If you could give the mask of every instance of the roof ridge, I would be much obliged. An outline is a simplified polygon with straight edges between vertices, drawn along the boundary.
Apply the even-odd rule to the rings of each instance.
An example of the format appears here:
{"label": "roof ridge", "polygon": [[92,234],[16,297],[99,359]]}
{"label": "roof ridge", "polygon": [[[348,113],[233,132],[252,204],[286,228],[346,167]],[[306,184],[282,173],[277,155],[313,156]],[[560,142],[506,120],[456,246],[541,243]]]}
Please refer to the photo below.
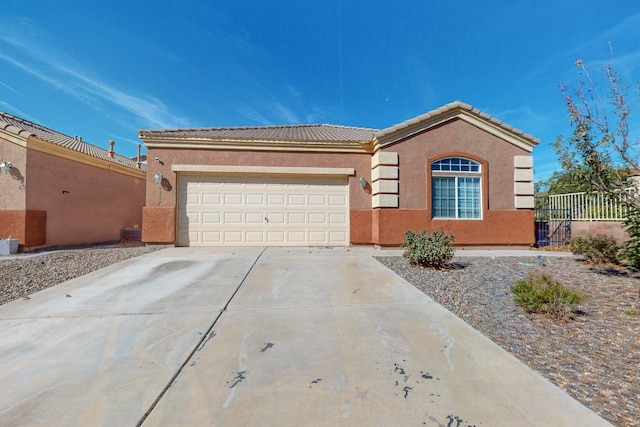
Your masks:
{"label": "roof ridge", "polygon": [[241,130],[264,129],[276,129],[312,127],[328,127],[350,129],[367,130],[376,131],[379,129],[365,127],[344,125],[325,123],[316,123],[314,124],[294,124],[272,125],[234,126],[220,126],[200,127],[178,128],[148,129],[142,130],[139,132],[162,132],[185,131],[197,130],[201,131],[210,130]]}

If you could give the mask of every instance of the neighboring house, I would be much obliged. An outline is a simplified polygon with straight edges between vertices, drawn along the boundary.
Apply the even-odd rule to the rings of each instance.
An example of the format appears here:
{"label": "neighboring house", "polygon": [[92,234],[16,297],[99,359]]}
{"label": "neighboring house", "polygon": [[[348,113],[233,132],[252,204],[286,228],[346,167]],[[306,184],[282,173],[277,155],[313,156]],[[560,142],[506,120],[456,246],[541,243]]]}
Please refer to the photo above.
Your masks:
{"label": "neighboring house", "polygon": [[138,135],[145,143],[150,161],[147,182],[147,201],[143,213],[142,239],[146,242],[175,244],[179,246],[256,245],[304,246],[309,245],[343,246],[354,244],[401,245],[406,229],[442,229],[455,234],[456,245],[534,245],[532,150],[539,140],[463,103],[454,102],[392,127],[381,130],[330,125],[318,125],[185,129],[141,130]]}
{"label": "neighboring house", "polygon": [[85,143],[80,137],[72,137],[0,111],[0,165],[4,171],[0,176],[0,238],[12,237],[17,238],[23,247],[57,246],[114,241],[119,240],[122,228],[140,227],[145,197],[145,166],[114,153],[112,143],[110,151]]}

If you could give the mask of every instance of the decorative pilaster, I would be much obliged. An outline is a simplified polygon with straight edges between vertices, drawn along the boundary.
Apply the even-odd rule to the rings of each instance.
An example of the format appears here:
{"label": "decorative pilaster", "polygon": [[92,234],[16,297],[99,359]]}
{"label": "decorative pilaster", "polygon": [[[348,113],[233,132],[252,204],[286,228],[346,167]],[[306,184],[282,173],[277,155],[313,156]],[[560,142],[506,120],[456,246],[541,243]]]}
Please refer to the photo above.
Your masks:
{"label": "decorative pilaster", "polygon": [[372,169],[372,208],[395,208],[399,207],[399,169],[398,171],[399,158],[397,152],[384,152],[378,151],[372,157],[372,161],[371,165]]}
{"label": "decorative pilaster", "polygon": [[526,155],[524,156],[514,156],[514,183],[515,205],[515,209],[533,209],[534,207],[533,160],[532,156]]}

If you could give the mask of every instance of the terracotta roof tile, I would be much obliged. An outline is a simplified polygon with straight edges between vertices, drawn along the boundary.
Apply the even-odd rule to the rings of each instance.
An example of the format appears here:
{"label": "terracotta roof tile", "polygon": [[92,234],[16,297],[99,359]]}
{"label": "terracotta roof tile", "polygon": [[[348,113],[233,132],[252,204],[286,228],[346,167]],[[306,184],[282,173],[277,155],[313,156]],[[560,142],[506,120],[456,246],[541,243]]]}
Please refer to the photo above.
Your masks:
{"label": "terracotta roof tile", "polygon": [[[69,149],[97,158],[133,169],[137,169],[136,161],[114,153],[114,157],[110,157],[108,151],[83,141],[81,137],[72,137],[50,129],[38,124],[16,117],[4,112],[0,111],[0,128],[6,131],[22,137],[27,138],[32,135],[38,138]],[[139,170],[145,171],[146,169],[143,164]]]}

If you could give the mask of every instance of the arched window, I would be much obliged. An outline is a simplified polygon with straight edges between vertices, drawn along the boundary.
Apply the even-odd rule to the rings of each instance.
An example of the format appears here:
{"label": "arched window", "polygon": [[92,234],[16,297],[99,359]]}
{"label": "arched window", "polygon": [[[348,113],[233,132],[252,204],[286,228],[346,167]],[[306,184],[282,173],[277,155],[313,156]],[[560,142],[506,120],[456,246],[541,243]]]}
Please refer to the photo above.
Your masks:
{"label": "arched window", "polygon": [[460,157],[447,157],[431,163],[432,203],[432,217],[436,219],[480,219],[482,214],[481,175],[481,164],[473,160]]}

